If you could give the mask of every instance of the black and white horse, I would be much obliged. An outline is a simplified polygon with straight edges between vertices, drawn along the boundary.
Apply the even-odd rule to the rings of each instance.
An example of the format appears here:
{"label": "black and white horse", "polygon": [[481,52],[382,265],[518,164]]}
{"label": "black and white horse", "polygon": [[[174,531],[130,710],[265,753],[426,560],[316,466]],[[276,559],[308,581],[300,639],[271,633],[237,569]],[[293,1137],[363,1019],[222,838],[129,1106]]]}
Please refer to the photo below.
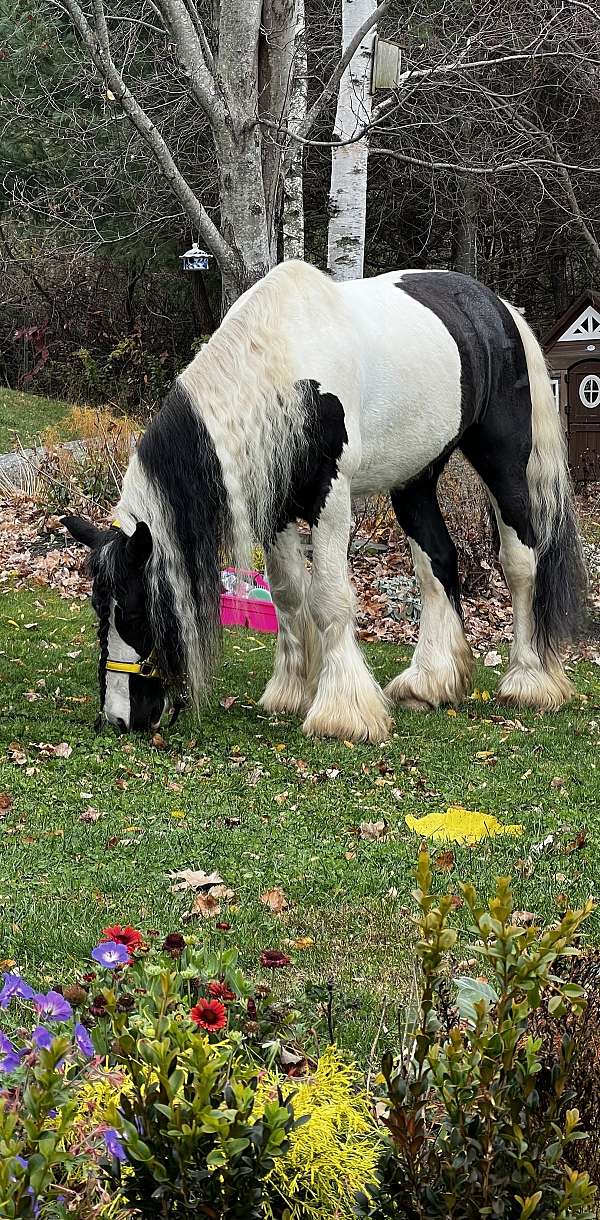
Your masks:
{"label": "black and white horse", "polygon": [[[280,625],[273,673],[261,700],[267,711],[301,713],[306,733],[380,742],[389,734],[392,702],[423,710],[460,702],[469,691],[473,662],[461,621],[456,552],[435,498],[438,476],[452,451],[459,447],[485,483],[498,522],[501,560],[513,601],[514,641],[499,695],[510,703],[544,709],[558,709],[572,693],[557,652],[572,635],[583,606],[585,582],[560,423],[541,349],[519,312],[468,277],[445,271],[404,271],[337,285],[308,264],[289,262],[277,267],[236,302],[216,333],[179,377],[130,462],[116,512],[119,524],[104,532],[73,516],[65,520],[72,535],[92,548],[93,600],[99,617],[101,700],[107,719],[124,730],[157,725],[168,701],[168,686],[184,682],[197,703],[210,683],[218,654],[220,570],[227,555],[244,565],[254,539],[263,545]],[[352,495],[389,492],[397,519],[409,537],[423,605],[418,642],[410,666],[381,691],[354,638],[355,603],[347,567]],[[312,526],[313,570],[305,568],[296,525],[298,518]]]}

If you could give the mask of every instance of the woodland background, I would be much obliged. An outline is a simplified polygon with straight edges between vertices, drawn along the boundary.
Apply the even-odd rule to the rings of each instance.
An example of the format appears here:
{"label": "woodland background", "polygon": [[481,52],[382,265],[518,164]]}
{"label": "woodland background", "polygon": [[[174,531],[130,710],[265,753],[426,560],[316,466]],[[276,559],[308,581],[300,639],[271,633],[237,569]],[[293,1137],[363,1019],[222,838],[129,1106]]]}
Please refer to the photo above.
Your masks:
{"label": "woodland background", "polygon": [[[325,269],[331,261],[331,179],[343,22],[376,13],[370,0],[306,0],[305,14],[300,0],[108,0],[91,0],[89,9],[73,0],[0,0],[0,384],[86,401],[116,401],[129,411],[151,408],[235,295],[287,253],[300,254]],[[368,149],[364,270],[367,275],[405,266],[448,267],[468,271],[515,302],[539,331],[546,329],[580,290],[598,282],[600,262],[600,10],[586,0],[415,0],[388,0],[379,7],[379,34],[403,46],[403,76],[396,89],[366,99],[354,56],[349,85],[356,90],[354,146],[363,158],[355,179],[364,185]],[[205,276],[182,274],[179,255],[196,239],[215,256]]]}

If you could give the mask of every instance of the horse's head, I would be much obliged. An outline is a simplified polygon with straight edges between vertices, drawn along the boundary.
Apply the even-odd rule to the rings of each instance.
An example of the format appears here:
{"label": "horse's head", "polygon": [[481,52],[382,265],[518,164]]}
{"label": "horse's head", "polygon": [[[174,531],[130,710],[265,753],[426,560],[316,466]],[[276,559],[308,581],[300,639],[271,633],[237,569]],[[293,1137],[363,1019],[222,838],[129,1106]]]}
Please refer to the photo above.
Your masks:
{"label": "horse's head", "polygon": [[103,530],[81,517],[64,516],[63,523],[75,539],[91,549],[90,568],[92,576],[92,604],[99,620],[100,660],[99,664],[100,704],[106,719],[120,731],[157,729],[168,703],[165,683],[156,666],[148,602],[147,566],[152,552],[153,542],[149,527],[143,522],[138,523],[133,534],[127,535],[115,522],[109,530]]}

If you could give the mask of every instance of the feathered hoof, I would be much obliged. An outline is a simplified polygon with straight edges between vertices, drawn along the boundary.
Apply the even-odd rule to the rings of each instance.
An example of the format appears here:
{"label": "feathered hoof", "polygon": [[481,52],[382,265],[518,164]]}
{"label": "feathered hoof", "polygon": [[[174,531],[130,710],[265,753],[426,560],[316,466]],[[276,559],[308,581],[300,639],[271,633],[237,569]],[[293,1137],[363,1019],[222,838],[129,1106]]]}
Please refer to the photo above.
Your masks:
{"label": "feathered hoof", "polygon": [[572,698],[574,688],[561,667],[557,665],[551,673],[541,668],[511,667],[502,678],[498,692],[498,700],[512,706],[550,712],[559,710]]}
{"label": "feathered hoof", "polygon": [[380,744],[388,740],[393,724],[386,702],[381,698],[369,700],[369,707],[343,706],[341,699],[331,706],[319,706],[319,699],[312,705],[302,727],[304,733],[310,737],[330,737],[348,741]]}
{"label": "feathered hoof", "polygon": [[311,702],[310,694],[305,682],[298,676],[288,675],[284,681],[278,676],[273,676],[269,681],[262,696],[259,701],[259,705],[269,714],[281,714],[304,715],[309,707]]}
{"label": "feathered hoof", "polygon": [[465,658],[462,666],[453,665],[449,673],[441,675],[411,667],[396,676],[385,689],[386,696],[396,705],[413,711],[429,712],[443,705],[458,706],[466,696],[470,688],[472,671],[472,660],[470,653]]}

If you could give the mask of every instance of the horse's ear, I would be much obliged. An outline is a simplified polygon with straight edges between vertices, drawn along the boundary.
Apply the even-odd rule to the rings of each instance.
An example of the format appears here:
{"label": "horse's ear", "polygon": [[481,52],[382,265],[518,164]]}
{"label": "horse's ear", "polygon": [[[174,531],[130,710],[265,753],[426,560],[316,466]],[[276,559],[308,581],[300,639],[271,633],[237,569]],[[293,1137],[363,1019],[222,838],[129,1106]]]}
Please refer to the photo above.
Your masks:
{"label": "horse's ear", "polygon": [[128,538],[126,549],[127,557],[130,563],[135,566],[140,568],[144,566],[151,554],[153,546],[153,542],[151,532],[148,526],[145,522],[138,522],[134,533]]}
{"label": "horse's ear", "polygon": [[93,549],[99,545],[105,535],[106,531],[101,530],[91,522],[80,516],[70,515],[63,515],[60,519],[62,524],[66,527],[68,531],[75,540]]}

